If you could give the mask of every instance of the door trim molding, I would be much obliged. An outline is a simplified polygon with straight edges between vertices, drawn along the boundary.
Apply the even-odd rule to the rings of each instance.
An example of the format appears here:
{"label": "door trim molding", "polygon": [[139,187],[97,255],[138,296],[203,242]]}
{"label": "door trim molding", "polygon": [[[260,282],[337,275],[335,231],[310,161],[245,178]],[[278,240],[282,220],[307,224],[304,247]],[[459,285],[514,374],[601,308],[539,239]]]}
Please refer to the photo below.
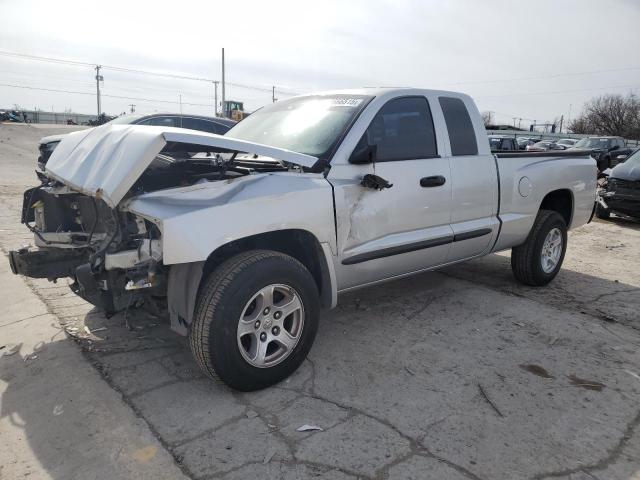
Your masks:
{"label": "door trim molding", "polygon": [[476,238],[486,235],[490,234],[493,230],[490,228],[483,228],[479,229],[460,233],[454,235],[453,242],[461,241]]}
{"label": "door trim molding", "polygon": [[351,265],[361,263],[372,260],[416,251],[466,240],[483,236],[491,233],[493,229],[487,228],[483,228],[453,235],[449,235],[432,239],[396,246],[384,248],[351,256],[346,258],[341,261],[342,265]]}

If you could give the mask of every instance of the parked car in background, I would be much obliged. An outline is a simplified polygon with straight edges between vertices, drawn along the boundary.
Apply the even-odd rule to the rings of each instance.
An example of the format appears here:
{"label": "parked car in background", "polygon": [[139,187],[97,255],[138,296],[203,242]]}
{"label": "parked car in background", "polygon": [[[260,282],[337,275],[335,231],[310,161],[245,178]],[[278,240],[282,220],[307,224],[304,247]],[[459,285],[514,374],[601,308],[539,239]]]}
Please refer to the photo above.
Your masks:
{"label": "parked car in background", "polygon": [[605,172],[604,181],[598,190],[596,213],[597,217],[603,219],[609,218],[611,212],[618,213],[640,219],[640,148],[629,156],[624,163],[619,164],[611,170]]}
{"label": "parked car in background", "polygon": [[[168,114],[153,114],[149,115],[137,114],[122,115],[106,123],[111,124],[123,124],[140,125],[159,126],[183,128],[208,132],[223,135],[233,126],[238,122],[224,118],[193,115]],[[49,158],[59,143],[68,134],[58,134],[42,138],[39,143],[39,150],[40,154],[37,161],[39,167],[43,170]]]}
{"label": "parked car in background", "polygon": [[[38,186],[23,193],[22,221],[34,234],[35,247],[8,252],[12,271],[29,277],[54,279],[72,277],[71,291],[111,314],[142,303],[168,308],[172,329],[188,337],[193,356],[204,372],[239,390],[258,390],[285,379],[304,361],[316,335],[321,307],[335,308],[340,293],[508,249],[515,278],[529,286],[547,285],[560,270],[567,247],[567,231],[590,221],[596,192],[596,168],[588,151],[529,154],[521,152],[491,153],[483,120],[470,96],[439,90],[370,88],[299,96],[269,104],[242,121],[223,136],[189,130],[110,124],[69,134],[56,149]],[[216,161],[196,156],[207,152],[216,154]]]}
{"label": "parked car in background", "polygon": [[563,146],[566,148],[570,148],[574,146],[577,142],[579,140],[575,139],[568,138],[566,139],[561,139],[556,142],[558,146],[559,145]]}
{"label": "parked car in background", "polygon": [[496,135],[492,135],[488,137],[491,151],[514,151],[519,149],[516,138],[510,136]]}
{"label": "parked car in background", "polygon": [[525,150],[534,152],[537,151],[562,150],[566,150],[566,147],[559,145],[553,140],[543,140],[531,145],[527,146]]}
{"label": "parked car in background", "polygon": [[588,137],[580,139],[571,149],[581,149],[590,150],[592,157],[596,160],[599,172],[601,172],[616,165],[619,160],[618,157],[625,155],[629,155],[633,150],[632,148],[627,148],[623,138],[614,136],[603,136],[599,137]]}
{"label": "parked car in background", "polygon": [[541,140],[540,138],[526,137],[517,137],[518,148],[521,150],[525,150],[528,145],[532,145],[540,141]]}

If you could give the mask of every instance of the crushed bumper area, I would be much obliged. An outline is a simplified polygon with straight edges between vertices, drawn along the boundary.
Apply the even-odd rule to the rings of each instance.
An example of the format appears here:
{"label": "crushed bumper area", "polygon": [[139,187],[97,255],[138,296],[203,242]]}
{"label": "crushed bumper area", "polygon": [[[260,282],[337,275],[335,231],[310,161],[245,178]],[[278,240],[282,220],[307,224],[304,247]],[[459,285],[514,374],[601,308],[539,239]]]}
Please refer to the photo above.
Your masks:
{"label": "crushed bumper area", "polygon": [[25,248],[20,250],[9,252],[9,260],[11,269],[14,274],[22,275],[33,278],[51,278],[74,277],[76,269],[79,265],[87,262],[89,257],[89,252],[84,249],[45,249],[30,250]]}

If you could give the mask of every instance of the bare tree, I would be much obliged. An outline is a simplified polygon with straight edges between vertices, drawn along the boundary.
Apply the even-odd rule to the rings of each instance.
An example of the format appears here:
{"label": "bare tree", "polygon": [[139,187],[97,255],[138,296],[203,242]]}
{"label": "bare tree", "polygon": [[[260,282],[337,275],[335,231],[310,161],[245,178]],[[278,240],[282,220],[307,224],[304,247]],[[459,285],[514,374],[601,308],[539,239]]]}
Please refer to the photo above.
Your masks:
{"label": "bare tree", "polygon": [[491,125],[493,125],[493,112],[489,111],[485,111],[481,113],[481,114],[485,127],[487,127]]}
{"label": "bare tree", "polygon": [[585,104],[583,112],[567,126],[574,133],[621,136],[630,139],[640,139],[640,100],[635,94],[631,93],[625,96],[610,94],[594,98]]}

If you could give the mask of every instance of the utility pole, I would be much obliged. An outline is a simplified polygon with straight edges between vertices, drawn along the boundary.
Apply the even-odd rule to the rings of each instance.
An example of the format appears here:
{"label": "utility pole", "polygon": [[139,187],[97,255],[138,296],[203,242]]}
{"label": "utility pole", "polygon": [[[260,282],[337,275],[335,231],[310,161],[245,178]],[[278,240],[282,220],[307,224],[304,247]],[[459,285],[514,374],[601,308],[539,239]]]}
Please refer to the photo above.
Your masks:
{"label": "utility pole", "polygon": [[521,128],[521,124],[522,118],[519,118],[518,121],[518,126],[519,130]]}
{"label": "utility pole", "polygon": [[512,117],[513,121],[513,125],[515,129],[516,126],[516,121],[517,117]]}
{"label": "utility pole", "polygon": [[214,86],[214,116],[218,117],[218,84],[219,82],[214,80],[213,82]]}
{"label": "utility pole", "polygon": [[278,100],[275,97],[275,86],[272,86],[272,103],[274,103]]}
{"label": "utility pole", "polygon": [[130,112],[133,113],[135,112],[135,106],[137,105],[133,104],[129,104],[130,108]]}
{"label": "utility pole", "polygon": [[563,121],[563,115],[561,115],[560,123],[559,128],[559,133],[562,133]]}
{"label": "utility pole", "polygon": [[96,77],[95,75],[96,80],[97,94],[97,113],[98,117],[100,116],[101,112],[101,108],[100,87],[100,83],[103,79],[103,78],[100,74],[101,65],[97,65],[95,68],[96,72]]}
{"label": "utility pole", "polygon": [[179,94],[179,101],[180,115],[182,115],[182,103],[181,94]]}
{"label": "utility pole", "polygon": [[225,55],[224,48],[222,48],[222,87],[221,91],[222,99],[222,117],[226,117],[225,104]]}

